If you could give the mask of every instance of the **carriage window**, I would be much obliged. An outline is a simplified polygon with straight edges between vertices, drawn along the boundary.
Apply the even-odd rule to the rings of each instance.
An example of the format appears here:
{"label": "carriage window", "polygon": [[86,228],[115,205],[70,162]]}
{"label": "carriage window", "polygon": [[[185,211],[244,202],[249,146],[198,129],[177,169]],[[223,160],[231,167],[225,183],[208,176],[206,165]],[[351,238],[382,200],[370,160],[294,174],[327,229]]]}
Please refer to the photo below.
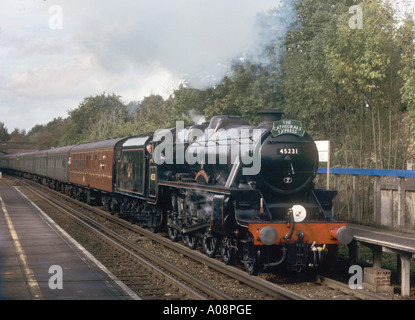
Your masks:
{"label": "carriage window", "polygon": [[102,161],[102,157],[103,157],[102,153],[100,153],[99,162],[99,173],[102,173],[102,165],[103,167]]}

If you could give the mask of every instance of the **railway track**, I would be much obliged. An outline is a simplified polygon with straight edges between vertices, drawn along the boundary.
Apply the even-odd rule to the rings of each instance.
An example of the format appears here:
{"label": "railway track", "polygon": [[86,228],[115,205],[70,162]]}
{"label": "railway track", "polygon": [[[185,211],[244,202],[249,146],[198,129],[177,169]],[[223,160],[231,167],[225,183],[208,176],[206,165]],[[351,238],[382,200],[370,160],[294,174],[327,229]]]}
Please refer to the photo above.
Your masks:
{"label": "railway track", "polygon": [[[91,237],[84,246],[100,261],[116,274],[118,278],[144,299],[213,299],[217,300],[246,299],[262,300],[267,299],[282,299],[291,300],[318,299],[319,294],[306,296],[294,292],[294,288],[287,289],[260,277],[254,277],[235,267],[231,267],[215,259],[209,258],[196,250],[192,250],[178,243],[173,242],[166,238],[116,217],[96,207],[90,206],[44,187],[44,191],[52,195],[40,194],[39,190],[34,190],[26,180],[23,185],[34,194],[34,198],[42,199],[60,210],[64,210],[79,225],[86,229],[94,228],[95,232],[98,236]],[[324,292],[324,299],[331,299],[327,292],[331,290],[335,299],[383,299],[381,296],[358,290],[352,290],[346,285],[325,277],[319,276],[316,283],[307,283],[315,287],[309,291]],[[168,262],[163,257],[178,256],[180,259]],[[146,278],[147,274],[156,274],[156,280],[150,280]],[[130,260],[131,264],[120,266],[120,260]],[[191,272],[183,272],[187,269],[199,270],[196,274]],[[231,287],[239,288],[229,292]],[[106,252],[114,252],[110,256]],[[37,183],[35,189],[40,189]],[[88,234],[80,237],[90,237]],[[59,218],[55,215],[54,220]]]}
{"label": "railway track", "polygon": [[380,294],[373,293],[359,289],[351,289],[348,285],[321,275],[317,275],[317,283],[321,285],[332,289],[342,293],[342,294],[354,297],[355,299],[364,300],[389,300],[383,296],[379,295]]}
{"label": "railway track", "polygon": [[[151,266],[147,266],[147,273],[149,269],[158,274],[160,279],[167,279],[170,288],[164,289],[166,296],[138,293],[145,298],[154,299],[213,299],[217,300],[248,299],[269,299],[302,300],[302,296],[259,278],[250,276],[243,271],[226,265],[219,261],[209,258],[202,254],[177,243],[172,242],[158,234],[153,233],[114,216],[109,215],[108,212],[92,207],[49,189],[41,192],[38,184],[35,189],[26,181],[22,184],[33,196],[27,195],[33,201],[41,199],[42,203],[53,207],[57,210],[62,211],[84,229],[95,229],[93,237],[88,230],[76,238],[91,237],[84,245],[97,259],[102,261],[104,265],[113,261],[127,260],[118,258],[127,254],[133,266],[123,266],[119,272],[120,267],[115,266],[114,274],[134,290],[134,281],[130,280],[127,271],[133,273],[135,277],[146,273],[146,272],[137,268],[138,260],[151,261]],[[169,262],[160,257],[160,251],[162,256],[169,256],[174,255],[191,269],[193,273],[182,271],[187,268],[177,266],[177,261]],[[230,293],[223,292],[236,285],[240,289]],[[57,214],[53,214],[52,220],[60,220]],[[112,252],[116,250],[109,258],[106,252]],[[200,280],[207,277],[211,281]],[[44,195],[46,191],[53,195]],[[198,275],[194,274],[194,270],[198,270]],[[177,290],[182,293],[170,293]],[[180,288],[172,290],[171,286]],[[157,288],[152,291],[163,291]],[[197,265],[190,267],[191,263]],[[226,283],[234,283],[231,286]],[[102,243],[106,244],[104,249]],[[109,266],[111,272],[113,267]],[[185,283],[180,285],[179,281]],[[170,251],[175,253],[166,253]]]}
{"label": "railway track", "polygon": [[[26,189],[33,193],[38,199],[42,199],[43,202],[53,206],[66,216],[59,218],[54,213],[54,219],[59,220],[58,224],[70,226],[67,230],[101,262],[120,280],[136,293],[138,299],[207,299],[209,296],[195,291],[184,283],[171,276],[165,271],[149,260],[142,257],[136,246],[127,239],[75,209],[50,196],[46,196],[26,185]],[[228,298],[219,292],[210,294],[216,298]],[[75,225],[68,223],[68,217],[75,222]],[[160,264],[165,264],[167,269],[169,269],[167,262],[161,261]],[[187,276],[183,272],[182,277]]]}

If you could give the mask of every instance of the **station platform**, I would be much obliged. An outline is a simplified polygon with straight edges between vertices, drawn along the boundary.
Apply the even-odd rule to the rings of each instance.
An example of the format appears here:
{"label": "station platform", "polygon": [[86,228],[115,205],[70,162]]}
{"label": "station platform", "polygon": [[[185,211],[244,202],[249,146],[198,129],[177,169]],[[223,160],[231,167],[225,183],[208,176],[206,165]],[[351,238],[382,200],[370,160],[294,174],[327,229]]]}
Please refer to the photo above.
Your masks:
{"label": "station platform", "polygon": [[370,248],[373,253],[373,266],[380,268],[381,266],[381,262],[382,252],[387,252],[396,254],[399,258],[400,268],[401,290],[401,295],[405,297],[410,296],[410,260],[415,258],[415,234],[371,227],[367,226],[352,224],[348,224],[353,233],[354,240],[349,246],[349,254],[351,257],[351,264],[355,264],[357,257],[357,248],[356,244],[360,243]]}
{"label": "station platform", "polygon": [[0,300],[131,300],[140,298],[132,292],[72,238],[58,226],[43,212],[38,208],[17,189],[8,186],[0,180]]}
{"label": "station platform", "polygon": [[381,245],[388,248],[406,252],[415,255],[415,234],[410,233],[406,233],[383,229],[376,228],[360,225],[351,224],[349,225],[353,232],[354,238],[359,241],[372,244]]}

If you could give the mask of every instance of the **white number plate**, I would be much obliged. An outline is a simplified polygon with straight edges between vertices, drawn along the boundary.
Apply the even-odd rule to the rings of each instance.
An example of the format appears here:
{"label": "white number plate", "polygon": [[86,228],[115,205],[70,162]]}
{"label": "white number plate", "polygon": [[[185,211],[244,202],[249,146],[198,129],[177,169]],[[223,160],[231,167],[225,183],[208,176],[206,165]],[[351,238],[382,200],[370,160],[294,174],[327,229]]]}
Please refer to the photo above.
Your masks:
{"label": "white number plate", "polygon": [[286,155],[295,155],[300,154],[300,150],[297,148],[281,148],[277,150],[278,155],[279,154]]}

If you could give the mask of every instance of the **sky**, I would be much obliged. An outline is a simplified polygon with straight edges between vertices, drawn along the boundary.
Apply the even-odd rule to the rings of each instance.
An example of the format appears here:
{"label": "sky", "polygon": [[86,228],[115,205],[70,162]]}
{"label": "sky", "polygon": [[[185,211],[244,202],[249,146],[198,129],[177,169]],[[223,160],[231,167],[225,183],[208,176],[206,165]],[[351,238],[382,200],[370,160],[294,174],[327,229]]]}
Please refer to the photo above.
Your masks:
{"label": "sky", "polygon": [[[230,70],[230,62],[235,58],[255,55],[261,41],[256,21],[256,15],[281,6],[280,0],[89,0],[0,0],[0,120],[10,132],[16,128],[28,131],[37,124],[45,124],[57,117],[67,118],[68,111],[77,108],[85,97],[107,93],[120,95],[125,103],[139,101],[152,94],[159,94],[166,98],[184,81],[194,87],[202,89],[219,82]],[[273,26],[271,30],[281,30],[280,26]],[[414,4],[415,0],[399,0],[408,2]]]}
{"label": "sky", "polygon": [[219,82],[228,71],[231,60],[254,52],[258,46],[258,31],[255,24],[257,14],[279,6],[279,0],[125,0],[121,1],[107,0],[70,1],[56,0],[0,0],[0,120],[10,132],[15,128],[29,130],[37,124],[45,124],[57,117],[67,118],[68,111],[77,108],[84,98],[104,93],[120,95],[124,102],[139,101],[152,94],[159,94],[166,98],[185,80],[194,87],[203,88]]}

